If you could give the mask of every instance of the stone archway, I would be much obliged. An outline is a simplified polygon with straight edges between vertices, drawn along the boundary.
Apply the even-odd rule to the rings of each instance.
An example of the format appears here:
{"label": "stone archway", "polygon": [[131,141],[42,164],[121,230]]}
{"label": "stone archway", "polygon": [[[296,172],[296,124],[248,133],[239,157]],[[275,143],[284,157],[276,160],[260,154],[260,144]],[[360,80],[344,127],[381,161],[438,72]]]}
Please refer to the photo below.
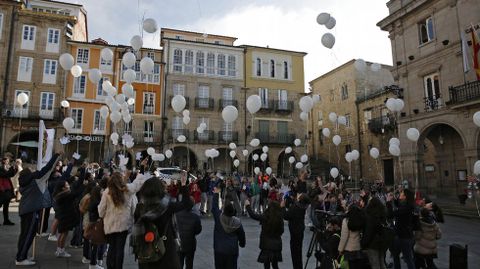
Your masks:
{"label": "stone archway", "polygon": [[288,178],[296,174],[295,171],[295,162],[292,164],[289,163],[289,158],[293,156],[296,160],[297,158],[295,152],[292,151],[292,152],[288,154],[283,150],[279,155],[278,159],[277,172],[278,177],[284,178]]}
{"label": "stone archway", "polygon": [[197,158],[193,150],[189,148],[186,146],[177,146],[172,149],[173,154],[171,160],[170,159],[172,167],[173,166],[177,166],[183,169],[188,170],[196,170],[197,168]]}
{"label": "stone archway", "polygon": [[34,143],[38,143],[39,136],[38,131],[24,131],[14,136],[10,141],[7,147],[7,151],[13,154],[17,158],[22,158],[22,161],[30,163],[37,160],[37,151],[38,153],[37,147]]}

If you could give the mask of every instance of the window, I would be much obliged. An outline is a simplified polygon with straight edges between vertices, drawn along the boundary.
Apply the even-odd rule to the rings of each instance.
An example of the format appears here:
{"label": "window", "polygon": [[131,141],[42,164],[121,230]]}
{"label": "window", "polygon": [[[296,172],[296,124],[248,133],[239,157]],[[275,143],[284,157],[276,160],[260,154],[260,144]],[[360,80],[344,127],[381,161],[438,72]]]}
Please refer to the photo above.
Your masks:
{"label": "window", "polygon": [[225,100],[233,100],[233,89],[228,87],[224,88],[223,89],[223,94],[222,98]]}
{"label": "window", "polygon": [[348,99],[348,87],[346,83],[343,83],[341,87],[341,92],[342,100],[344,100]]}
{"label": "window", "polygon": [[55,60],[51,60],[48,59],[44,60],[44,68],[43,79],[42,81],[43,83],[54,84],[56,83],[56,77],[57,61]]}
{"label": "window", "polygon": [[228,58],[228,76],[235,77],[236,75],[236,60],[235,56],[231,55],[229,55]]}
{"label": "window", "polygon": [[183,53],[182,50],[178,49],[176,49],[174,50],[173,65],[173,71],[178,72],[182,72],[183,57]]}
{"label": "window", "polygon": [[428,17],[425,21],[420,22],[419,25],[419,36],[420,42],[418,43],[422,44],[427,43],[435,39],[434,27],[433,23],[433,19],[432,17]]}
{"label": "window", "polygon": [[143,113],[146,114],[154,114],[154,107],[155,97],[155,93],[145,92],[144,95],[144,100],[143,105],[144,103],[143,109]]}
{"label": "window", "polygon": [[175,38],[175,39],[179,40],[183,40],[184,38],[184,37],[180,35],[176,35]]}
{"label": "window", "polygon": [[87,49],[78,48],[77,51],[77,64],[88,64],[89,60],[89,50]]}
{"label": "window", "polygon": [[154,64],[153,79],[153,83],[158,83],[156,84],[160,83],[160,64]]}
{"label": "window", "polygon": [[152,121],[144,121],[144,141],[147,142],[153,142],[154,124],[154,122]]}
{"label": "window", "polygon": [[2,38],[3,26],[3,13],[0,13],[0,39]]}
{"label": "window", "polygon": [[330,91],[330,101],[333,102],[335,101],[335,92],[332,88]]}
{"label": "window", "polygon": [[107,77],[102,77],[98,83],[97,88],[97,92],[96,96],[98,100],[98,98],[104,98],[102,97],[107,96],[107,92],[103,90],[103,82],[108,81],[109,81],[109,78]]}
{"label": "window", "polygon": [[225,67],[226,69],[225,62],[226,58],[224,54],[219,54],[217,58],[217,63],[218,71],[217,69],[218,75],[222,75],[222,76],[226,75]]}
{"label": "window", "polygon": [[19,57],[19,64],[17,77],[17,81],[22,81],[29,82],[31,81],[32,69],[33,62],[33,58],[29,57],[21,57],[23,56]]}
{"label": "window", "polygon": [[73,108],[71,110],[71,117],[73,118],[74,122],[74,126],[72,129],[77,132],[81,132],[82,128],[83,118],[83,109]]}
{"label": "window", "polygon": [[224,45],[222,44],[224,44],[223,41],[216,40],[215,42],[214,40],[214,44]]}
{"label": "window", "polygon": [[273,78],[275,77],[275,62],[272,58],[272,60],[270,60],[270,77]]}
{"label": "window", "polygon": [[261,98],[261,107],[263,108],[267,108],[269,107],[268,100],[268,89],[264,88],[259,88],[259,95]]}
{"label": "window", "polygon": [[29,97],[30,97],[30,91],[20,90],[16,90],[15,93],[14,106],[14,110],[13,112],[16,117],[28,117],[28,113],[29,103],[31,102],[28,102],[22,106],[19,105],[17,101],[17,98],[19,94],[24,93]]}
{"label": "window", "polygon": [[200,51],[199,50],[196,54],[196,63],[197,67],[196,69],[196,73],[200,74],[204,74],[205,70],[204,71],[205,65],[204,53]]}
{"label": "window", "polygon": [[205,123],[206,125],[205,131],[202,133],[197,133],[199,140],[208,140],[209,138],[209,118],[201,117],[198,120],[198,126],[200,126],[200,124]]}
{"label": "window", "polygon": [[184,84],[174,83],[173,86],[173,96],[178,95],[186,96],[185,95],[185,86]]}
{"label": "window", "polygon": [[364,122],[365,128],[367,127],[369,122],[372,118],[372,110],[370,109],[366,110],[364,110]]}
{"label": "window", "polygon": [[30,50],[34,50],[35,40],[36,28],[35,26],[25,25],[23,27],[23,33],[22,38],[21,49]]}
{"label": "window", "polygon": [[60,30],[58,29],[49,28],[48,31],[47,42],[46,51],[48,52],[52,52],[57,53],[59,50],[59,46]]}
{"label": "window", "polygon": [[283,67],[284,79],[289,79],[289,74],[288,65],[287,61],[284,61],[283,63]]}
{"label": "window", "polygon": [[76,97],[85,97],[86,80],[86,76],[85,75],[81,75],[80,77],[75,78],[74,82],[74,86],[73,95]]}
{"label": "window", "polygon": [[209,86],[205,85],[200,85],[198,88],[198,107],[201,108],[208,108],[209,106]]}
{"label": "window", "polygon": [[262,68],[262,63],[260,58],[257,58],[256,61],[256,74],[257,76],[261,76],[262,74],[261,70]]}
{"label": "window", "polygon": [[[136,92],[134,89],[133,93],[133,97],[132,97],[135,101],[133,104],[128,106],[129,110],[129,113],[134,114],[135,114],[135,110],[136,100],[137,100],[136,97]],[[131,120],[130,125],[132,122]]]}
{"label": "window", "polygon": [[172,135],[175,140],[178,136],[183,134],[183,121],[182,117],[176,116],[173,118],[172,125]]}
{"label": "window", "polygon": [[185,73],[193,73],[193,51],[191,50],[187,50],[185,53]]}
{"label": "window", "polygon": [[259,120],[258,123],[259,132],[261,137],[263,137],[263,139],[259,137],[260,141],[264,141],[269,139],[264,139],[270,137],[269,136],[269,128],[270,122],[267,120]]}
{"label": "window", "polygon": [[207,74],[212,75],[216,74],[215,73],[215,54],[213,53],[208,53],[207,56]]}
{"label": "window", "polygon": [[435,109],[439,108],[440,105],[441,107],[441,101],[439,100],[441,96],[439,81],[439,75],[438,73],[434,73],[424,77],[425,99],[426,107],[427,111],[429,109]]}
{"label": "window", "polygon": [[105,70],[105,69],[110,70],[112,69],[112,59],[108,60],[107,60],[100,56],[100,69]]}
{"label": "window", "polygon": [[323,124],[323,113],[322,111],[318,111],[318,126],[322,126]]}
{"label": "window", "polygon": [[278,91],[278,108],[282,110],[286,110],[288,107],[288,94],[287,90],[281,89],[279,90]]}
{"label": "window", "polygon": [[155,52],[147,52],[147,57],[151,58],[154,62],[155,60]]}
{"label": "window", "polygon": [[222,127],[223,135],[222,139],[225,141],[232,141],[233,139],[233,123],[228,123],[224,122]]}
{"label": "window", "polygon": [[99,110],[95,110],[94,113],[94,122],[93,129],[95,133],[98,132],[102,132],[102,134],[105,130],[106,125],[106,121],[105,119],[101,117],[100,112]]}
{"label": "window", "polygon": [[351,115],[349,114],[345,114],[346,122],[346,127],[351,127]]}

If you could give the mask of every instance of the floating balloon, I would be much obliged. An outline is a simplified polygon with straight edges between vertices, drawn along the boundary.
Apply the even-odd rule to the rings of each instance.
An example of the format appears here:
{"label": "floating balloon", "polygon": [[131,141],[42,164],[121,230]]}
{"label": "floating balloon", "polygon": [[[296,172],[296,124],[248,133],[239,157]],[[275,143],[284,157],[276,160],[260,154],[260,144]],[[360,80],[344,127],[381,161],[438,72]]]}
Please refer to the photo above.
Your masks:
{"label": "floating balloon", "polygon": [[360,156],[359,151],[357,150],[352,150],[351,152],[353,160],[358,160]]}
{"label": "floating balloon", "polygon": [[117,111],[117,112],[120,111],[120,105],[115,101],[114,101],[110,104],[109,108],[110,106],[110,109],[112,112]]}
{"label": "floating balloon", "polygon": [[103,48],[101,51],[101,58],[102,58],[107,61],[111,61],[113,58],[113,51],[111,49],[107,48]]}
{"label": "floating balloon", "polygon": [[131,115],[129,114],[125,114],[127,115],[123,115],[123,117],[122,117],[124,122],[128,124],[132,119]]}
{"label": "floating balloon", "polygon": [[[186,104],[186,100],[184,96],[180,95],[176,95],[172,98],[171,103],[171,105],[174,111],[178,113],[179,113],[185,108]],[[206,123],[205,126],[206,128]]]}
{"label": "floating balloon", "polygon": [[330,17],[329,21],[325,24],[325,26],[327,29],[331,29],[335,27],[336,23],[336,21],[334,17]]}
{"label": "floating balloon", "polygon": [[64,108],[69,108],[70,107],[70,103],[66,100],[62,100],[61,102],[61,106]]}
{"label": "floating balloon", "polygon": [[418,141],[420,134],[418,130],[419,129],[413,128],[409,128],[406,133],[408,139],[414,142]]}
{"label": "floating balloon", "polygon": [[186,141],[186,137],[184,135],[180,135],[177,137],[177,141],[181,143],[185,142]]}
{"label": "floating balloon", "polygon": [[287,147],[285,150],[285,151],[286,154],[290,154],[292,152],[292,148],[291,147]]}
{"label": "floating balloon", "polygon": [[123,76],[124,80],[128,83],[130,84],[135,81],[136,77],[136,73],[135,71],[131,69],[128,69],[124,71]]}
{"label": "floating balloon", "polygon": [[190,111],[186,109],[182,111],[182,115],[185,116],[183,117],[190,116]]}
{"label": "floating balloon", "polygon": [[63,127],[68,131],[72,129],[73,129],[75,123],[74,122],[73,118],[69,117],[68,117],[63,120]]}
{"label": "floating balloon", "polygon": [[379,150],[376,148],[374,147],[370,149],[370,153],[369,151],[371,157],[375,159],[377,159],[379,156]]}
{"label": "floating balloon", "polygon": [[22,92],[17,96],[16,100],[17,102],[20,106],[22,106],[29,102],[29,97],[26,93]]}
{"label": "floating balloon", "polygon": [[236,158],[233,162],[234,166],[237,167],[240,165],[240,161],[237,159]]}
{"label": "floating balloon", "polygon": [[300,115],[300,119],[303,121],[307,121],[308,119],[308,113],[304,112],[301,112]]}
{"label": "floating balloon", "polygon": [[166,150],[165,153],[166,158],[170,159],[172,157],[173,153],[170,149],[168,150]]}
{"label": "floating balloon", "polygon": [[100,70],[95,68],[91,69],[90,68],[88,75],[89,79],[92,83],[96,84],[101,80],[102,76],[102,74]]}
{"label": "floating balloon", "polygon": [[396,110],[396,102],[394,98],[388,98],[386,104],[385,104],[387,108],[388,109],[393,112]]}
{"label": "floating balloon", "polygon": [[335,168],[331,168],[330,173],[330,174],[334,179],[338,177],[339,173],[339,170],[338,169],[334,167]]}
{"label": "floating balloon", "polygon": [[475,112],[473,116],[473,120],[474,124],[478,127],[480,127],[480,111],[476,111],[478,112]]}
{"label": "floating balloon", "polygon": [[127,101],[127,103],[130,107],[131,106],[135,104],[135,99],[131,98],[130,97]]}
{"label": "floating balloon", "polygon": [[393,145],[400,146],[400,140],[398,138],[392,137],[389,141],[389,145]]}
{"label": "floating balloon", "polygon": [[312,98],[314,102],[315,103],[316,103],[320,102],[321,98],[320,99],[320,95],[316,94],[315,95],[314,94]]}
{"label": "floating balloon", "polygon": [[103,105],[102,107],[101,105],[100,112],[100,116],[104,119],[106,119],[108,116],[109,110],[107,106]]}
{"label": "floating balloon", "polygon": [[345,155],[345,160],[349,163],[353,161],[353,157],[351,152],[347,152]]}
{"label": "floating balloon", "polygon": [[295,161],[295,157],[291,156],[291,158],[290,156],[288,160],[290,164],[293,164]]}
{"label": "floating balloon", "polygon": [[331,135],[330,130],[329,128],[323,128],[322,131],[323,136],[328,137],[330,137],[330,133]]}
{"label": "floating balloon", "polygon": [[246,106],[247,104],[247,110],[252,114],[254,114],[260,110],[261,106],[261,100],[260,96],[256,95],[252,95],[247,98]]}
{"label": "floating balloon", "polygon": [[123,65],[128,68],[132,68],[135,64],[136,60],[136,58],[135,54],[131,52],[128,52],[123,55],[122,60]]}
{"label": "floating balloon", "polygon": [[347,121],[345,116],[339,116],[337,119],[338,123],[345,126],[347,125]]}
{"label": "floating balloon", "polygon": [[119,139],[119,137],[118,133],[114,132],[111,134],[110,133],[110,138],[113,142],[114,141]]}
{"label": "floating balloon", "polygon": [[245,149],[243,151],[242,149],[242,154],[246,157],[249,153],[249,151]]}
{"label": "floating balloon", "polygon": [[154,70],[154,65],[155,65],[153,60],[149,57],[144,57],[140,62],[140,68],[141,72],[148,75],[149,74],[153,74]]}
{"label": "floating balloon", "polygon": [[305,155],[302,155],[300,159],[302,163],[304,163],[308,162],[308,155],[304,154]]}
{"label": "floating balloon", "polygon": [[202,122],[202,124],[201,122],[199,126],[203,129],[205,130],[207,128],[207,124],[204,122]]}
{"label": "floating balloon", "polygon": [[341,143],[341,137],[339,135],[335,135],[332,139],[333,143],[337,146]]}
{"label": "floating balloon", "polygon": [[157,22],[152,18],[148,18],[144,20],[143,25],[143,30],[147,32],[148,33],[155,33],[158,29]]}
{"label": "floating balloon", "polygon": [[204,131],[204,129],[200,127],[197,127],[196,131],[198,132],[196,133],[202,134]]}
{"label": "floating balloon", "polygon": [[233,158],[237,155],[236,154],[235,150],[231,150],[229,153],[230,157]]}
{"label": "floating balloon", "polygon": [[72,75],[72,76],[76,78],[81,76],[82,72],[82,68],[78,65],[75,65],[71,67],[70,72]]}
{"label": "floating balloon", "polygon": [[130,41],[130,44],[135,51],[138,51],[143,45],[143,40],[141,36],[137,35],[136,35],[132,37]]}
{"label": "floating balloon", "polygon": [[330,19],[331,15],[328,13],[320,13],[317,17],[317,23],[321,25],[325,25]]}
{"label": "floating balloon", "polygon": [[112,111],[112,113],[110,115],[110,120],[115,124],[117,124],[122,118],[122,116],[120,112],[118,111]]}
{"label": "floating balloon", "polygon": [[301,162],[297,162],[295,166],[297,170],[298,169],[302,169],[303,167],[303,163]]}
{"label": "floating balloon", "polygon": [[337,118],[337,114],[334,112],[330,112],[329,115],[329,120],[333,123],[335,123],[336,122],[338,117]]}
{"label": "floating balloon", "polygon": [[260,144],[260,140],[256,138],[255,138],[251,140],[250,145],[253,147],[258,147]]}
{"label": "floating balloon", "polygon": [[254,169],[254,173],[257,174],[261,173],[260,172],[260,168],[259,167],[255,167]]}
{"label": "floating balloon", "polygon": [[266,170],[265,170],[268,175],[271,175],[272,173],[272,168],[271,167],[267,167]]}
{"label": "floating balloon", "polygon": [[395,99],[395,111],[397,112],[401,112],[399,111],[403,110],[405,104],[403,100],[399,98],[397,99]]}
{"label": "floating balloon", "polygon": [[479,175],[480,173],[480,160],[477,160],[474,165],[474,173],[475,175]]}
{"label": "floating balloon", "polygon": [[235,143],[231,142],[229,145],[229,147],[231,150],[235,150],[237,147]]}
{"label": "floating balloon", "polygon": [[263,146],[262,150],[264,153],[268,153],[269,149],[268,146]]}
{"label": "floating balloon", "polygon": [[362,59],[357,59],[354,63],[354,67],[355,67],[357,71],[362,72],[364,72],[366,70],[367,66],[366,62]]}
{"label": "floating balloon", "polygon": [[115,98],[116,102],[121,105],[125,104],[126,102],[126,98],[124,94],[118,94]]}
{"label": "floating balloon", "polygon": [[325,47],[330,49],[333,48],[333,47],[335,43],[335,38],[333,34],[329,33],[325,33],[322,37],[321,42]]}
{"label": "floating balloon", "polygon": [[109,92],[110,88],[114,87],[113,86],[109,80],[105,80],[102,82],[102,86],[103,90]]}
{"label": "floating balloon", "polygon": [[301,140],[297,138],[297,139],[294,140],[294,145],[298,147],[299,146],[301,145]]}
{"label": "floating balloon", "polygon": [[238,115],[238,111],[236,107],[234,106],[229,105],[225,107],[224,107],[222,111],[222,117],[226,123],[232,123],[237,119]]}
{"label": "floating balloon", "polygon": [[313,99],[309,96],[305,96],[301,98],[299,102],[300,109],[304,112],[309,112],[313,107],[314,103]]}
{"label": "floating balloon", "polygon": [[260,160],[264,162],[267,160],[268,156],[266,153],[262,153],[260,156]]}
{"label": "floating balloon", "polygon": [[259,159],[259,155],[258,154],[254,154],[252,157],[253,160],[256,161]]}
{"label": "floating balloon", "polygon": [[399,157],[397,156],[400,156],[400,150],[399,146],[391,144],[389,147],[389,151],[391,155]]}
{"label": "floating balloon", "polygon": [[147,152],[151,157],[154,153],[155,155],[155,149],[153,147],[149,147],[147,150]]}
{"label": "floating balloon", "polygon": [[61,66],[64,70],[71,70],[71,69],[73,66],[75,61],[73,56],[72,55],[68,53],[63,53],[59,58],[59,62]]}

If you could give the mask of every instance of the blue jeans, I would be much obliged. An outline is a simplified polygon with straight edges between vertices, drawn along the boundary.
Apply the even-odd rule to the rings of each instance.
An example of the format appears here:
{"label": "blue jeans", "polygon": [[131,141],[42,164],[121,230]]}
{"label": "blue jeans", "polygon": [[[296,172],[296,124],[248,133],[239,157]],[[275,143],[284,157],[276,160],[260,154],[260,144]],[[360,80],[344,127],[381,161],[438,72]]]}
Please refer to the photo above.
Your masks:
{"label": "blue jeans", "polygon": [[407,269],[415,269],[414,259],[413,252],[414,239],[412,238],[404,239],[396,237],[394,241],[394,245],[392,251],[392,253],[394,261],[394,269],[401,269],[400,254],[401,253],[402,253],[402,257],[407,265]]}

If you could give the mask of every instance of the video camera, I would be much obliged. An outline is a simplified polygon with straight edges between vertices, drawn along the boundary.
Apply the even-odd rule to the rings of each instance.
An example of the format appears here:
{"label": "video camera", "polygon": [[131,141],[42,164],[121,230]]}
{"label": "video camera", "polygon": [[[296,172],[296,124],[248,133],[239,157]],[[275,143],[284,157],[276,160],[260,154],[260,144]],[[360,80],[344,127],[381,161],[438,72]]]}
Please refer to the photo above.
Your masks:
{"label": "video camera", "polygon": [[323,210],[319,210],[315,209],[312,217],[312,221],[313,225],[312,229],[315,229],[322,232],[326,230],[327,224],[331,223],[332,224],[336,224],[340,226],[345,215],[343,212],[339,213],[332,213],[328,211]]}

